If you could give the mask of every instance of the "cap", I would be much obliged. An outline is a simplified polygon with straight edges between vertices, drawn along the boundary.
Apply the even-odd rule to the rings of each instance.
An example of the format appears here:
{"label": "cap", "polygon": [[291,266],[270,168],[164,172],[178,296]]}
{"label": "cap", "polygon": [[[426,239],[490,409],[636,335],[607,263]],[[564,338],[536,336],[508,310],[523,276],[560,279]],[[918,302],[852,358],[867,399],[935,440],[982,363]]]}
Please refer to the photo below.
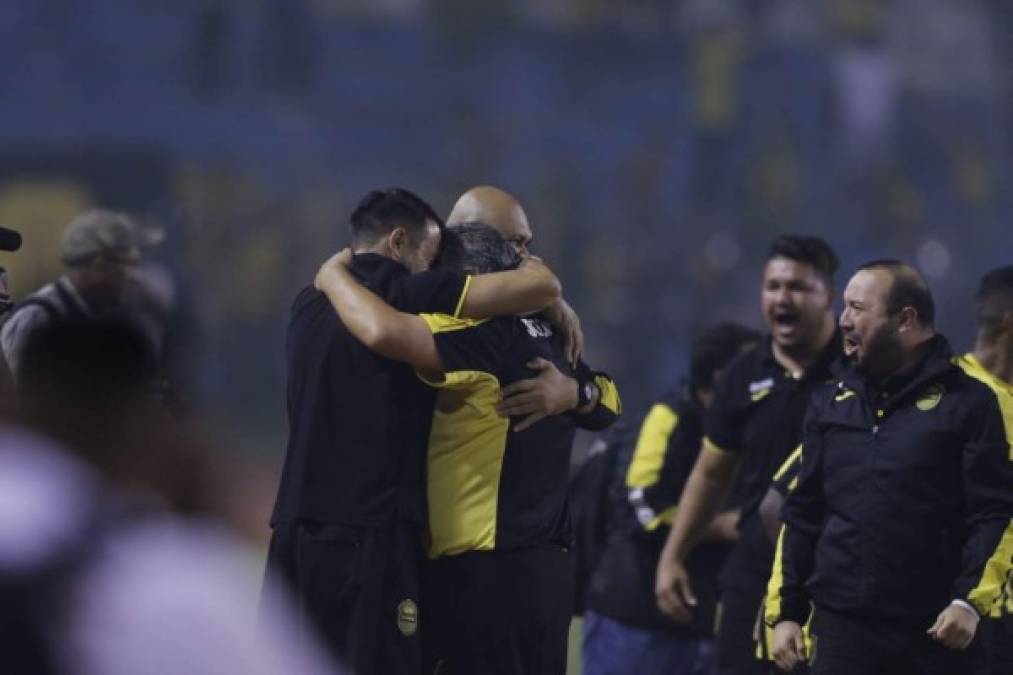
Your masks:
{"label": "cap", "polygon": [[162,230],[142,228],[125,214],[108,210],[94,209],[80,214],[73,219],[65,231],[62,247],[62,259],[65,264],[72,265],[83,262],[97,255],[108,252],[119,252],[132,257],[139,257],[142,251],[158,245],[164,237]]}

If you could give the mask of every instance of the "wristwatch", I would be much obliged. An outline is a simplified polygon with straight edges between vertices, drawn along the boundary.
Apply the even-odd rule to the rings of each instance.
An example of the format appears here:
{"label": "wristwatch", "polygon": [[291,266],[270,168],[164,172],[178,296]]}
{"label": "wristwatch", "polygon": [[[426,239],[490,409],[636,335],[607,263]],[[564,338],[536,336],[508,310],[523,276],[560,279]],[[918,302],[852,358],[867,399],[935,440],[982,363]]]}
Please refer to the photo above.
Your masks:
{"label": "wristwatch", "polygon": [[598,392],[598,388],[593,379],[578,379],[578,408],[585,408],[594,398]]}

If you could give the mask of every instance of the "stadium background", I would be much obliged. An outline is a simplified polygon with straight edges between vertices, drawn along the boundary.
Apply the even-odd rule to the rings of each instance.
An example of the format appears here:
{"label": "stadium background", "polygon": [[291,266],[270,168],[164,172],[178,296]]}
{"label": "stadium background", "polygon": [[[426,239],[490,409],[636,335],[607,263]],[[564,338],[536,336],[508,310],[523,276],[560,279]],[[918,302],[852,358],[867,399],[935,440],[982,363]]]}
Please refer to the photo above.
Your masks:
{"label": "stadium background", "polygon": [[916,261],[934,286],[942,329],[960,350],[973,336],[969,298],[981,273],[1011,258],[1010,126],[1013,121],[1013,6],[1001,0],[629,0],[514,0],[491,3],[439,0],[5,0],[0,24],[0,222],[24,232],[24,249],[2,259],[16,297],[56,275],[59,235],[72,214],[92,204],[121,208],[167,230],[167,241],[155,256],[173,272],[188,331],[186,381],[197,417],[223,462],[235,467],[232,489],[239,525],[263,541],[285,436],[282,347],[288,302],[330,252],[347,241],[345,219],[359,196],[375,186],[400,185],[421,193],[445,215],[461,190],[481,182],[503,186],[522,199],[536,234],[535,250],[556,269],[587,330],[589,360],[616,376],[631,416],[681,376],[692,332],[705,322],[733,317],[759,325],[757,282],[768,242],[777,232],[802,231],[827,237],[842,257],[843,275],[865,258],[892,256]]}

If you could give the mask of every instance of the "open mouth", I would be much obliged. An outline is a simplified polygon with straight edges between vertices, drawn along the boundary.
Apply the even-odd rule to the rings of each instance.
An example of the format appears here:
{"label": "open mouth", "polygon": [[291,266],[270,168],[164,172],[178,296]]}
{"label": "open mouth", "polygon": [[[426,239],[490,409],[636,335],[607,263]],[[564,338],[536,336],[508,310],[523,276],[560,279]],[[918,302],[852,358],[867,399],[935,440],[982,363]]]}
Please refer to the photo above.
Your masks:
{"label": "open mouth", "polygon": [[782,331],[791,331],[797,328],[800,321],[800,318],[798,314],[793,312],[775,312],[772,316],[772,321],[773,327]]}
{"label": "open mouth", "polygon": [[857,353],[859,346],[858,341],[854,337],[848,336],[844,336],[843,343],[844,354],[848,357],[853,357]]}

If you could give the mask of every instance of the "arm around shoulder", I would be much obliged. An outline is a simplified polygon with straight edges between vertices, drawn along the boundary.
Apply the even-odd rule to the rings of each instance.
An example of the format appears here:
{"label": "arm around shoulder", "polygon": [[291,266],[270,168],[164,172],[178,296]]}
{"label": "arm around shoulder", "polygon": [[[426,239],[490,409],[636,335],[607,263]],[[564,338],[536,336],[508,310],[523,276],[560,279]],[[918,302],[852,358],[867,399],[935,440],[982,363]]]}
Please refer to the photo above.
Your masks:
{"label": "arm around shoulder", "polygon": [[346,266],[352,255],[346,249],[323,264],[315,280],[315,287],[326,295],[347,330],[370,350],[382,356],[406,363],[414,367],[432,370],[442,370],[442,366],[432,333],[424,319],[419,316],[398,311],[355,279]]}
{"label": "arm around shoulder", "polygon": [[561,284],[553,272],[541,262],[533,258],[526,258],[516,270],[491,273],[472,277],[470,285],[461,307],[461,315],[470,318],[481,319],[495,316],[525,314],[541,311],[558,300],[562,293]]}

